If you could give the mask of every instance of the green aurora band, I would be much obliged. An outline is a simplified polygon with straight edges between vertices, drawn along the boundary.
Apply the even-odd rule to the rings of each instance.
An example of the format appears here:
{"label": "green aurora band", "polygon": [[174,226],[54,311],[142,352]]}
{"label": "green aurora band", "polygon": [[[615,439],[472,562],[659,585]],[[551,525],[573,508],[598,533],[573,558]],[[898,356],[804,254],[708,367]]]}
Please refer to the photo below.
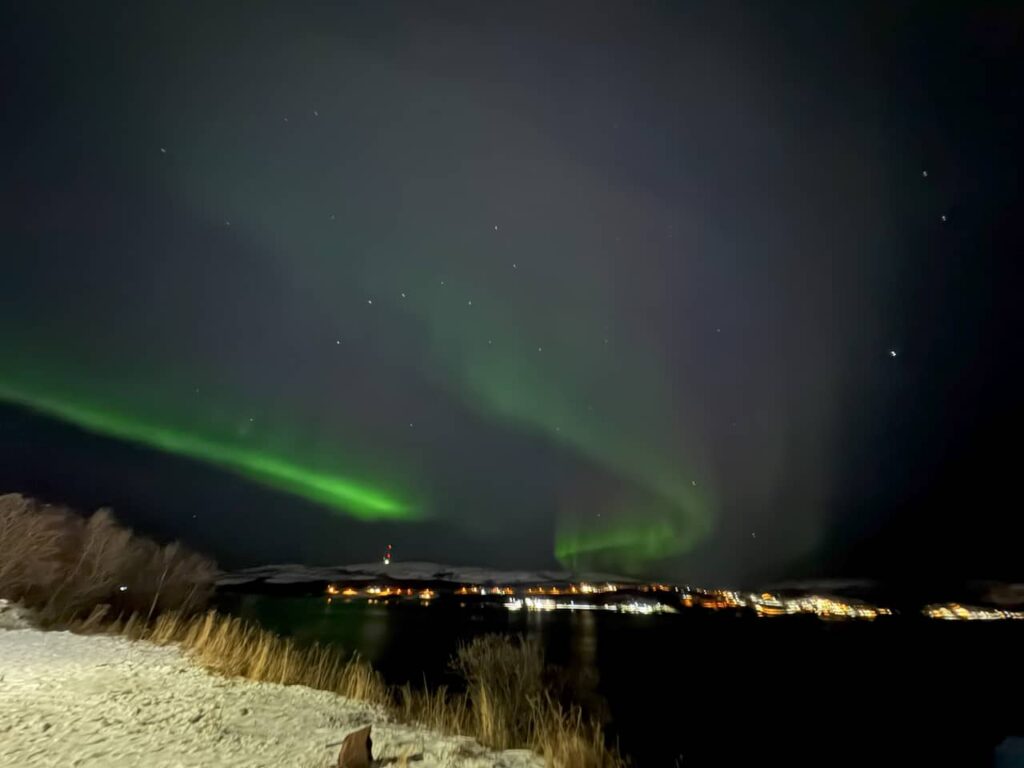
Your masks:
{"label": "green aurora band", "polygon": [[[602,325],[603,307],[609,303],[607,287],[596,281],[576,297],[576,311],[565,314],[558,296],[545,298],[540,287],[534,286],[532,312],[525,314],[503,301],[501,292],[448,279],[445,286],[433,285],[423,298],[411,302],[414,312],[432,332],[433,345],[425,373],[486,417],[536,434],[617,477],[623,488],[609,497],[592,498],[586,480],[567,479],[557,508],[553,555],[566,567],[577,569],[607,569],[642,574],[660,561],[690,552],[713,531],[715,502],[710,479],[679,439],[685,431],[679,399],[661,365],[662,341],[640,338],[612,349],[608,341],[588,330]],[[473,295],[472,322],[466,316],[469,307],[445,297]]]}
{"label": "green aurora band", "polygon": [[580,532],[572,536],[563,535],[556,542],[555,555],[563,563],[572,564],[581,559],[599,563],[606,559],[629,568],[650,561],[670,556],[676,552],[680,534],[667,519],[646,525],[614,525],[587,533]]}
{"label": "green aurora band", "polygon": [[322,504],[360,520],[414,520],[419,516],[408,506],[375,489],[335,474],[310,469],[269,453],[232,445],[138,420],[128,416],[78,402],[22,392],[0,386],[0,401],[16,405],[74,425],[86,431],[150,447],[169,453],[188,457],[222,467],[272,488]]}

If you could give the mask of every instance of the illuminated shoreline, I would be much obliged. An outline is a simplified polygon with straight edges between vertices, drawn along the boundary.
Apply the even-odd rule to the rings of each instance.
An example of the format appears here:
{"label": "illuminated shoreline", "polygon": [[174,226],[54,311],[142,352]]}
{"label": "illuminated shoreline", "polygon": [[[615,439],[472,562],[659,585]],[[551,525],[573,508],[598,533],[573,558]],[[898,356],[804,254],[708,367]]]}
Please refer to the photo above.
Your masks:
{"label": "illuminated shoreline", "polygon": [[470,602],[504,608],[511,612],[592,611],[644,615],[682,613],[689,610],[736,613],[761,618],[813,616],[825,621],[873,621],[898,615],[941,620],[1024,620],[1024,611],[946,603],[929,604],[918,610],[897,610],[859,600],[827,594],[810,594],[787,595],[768,592],[757,593],[672,586],[661,583],[629,584],[579,582],[553,585],[450,585],[449,589],[439,586],[380,584],[340,586],[328,583],[325,592],[329,603],[336,599],[364,599],[373,604],[388,604],[392,599],[427,604],[441,600],[457,600],[460,607],[467,607]]}

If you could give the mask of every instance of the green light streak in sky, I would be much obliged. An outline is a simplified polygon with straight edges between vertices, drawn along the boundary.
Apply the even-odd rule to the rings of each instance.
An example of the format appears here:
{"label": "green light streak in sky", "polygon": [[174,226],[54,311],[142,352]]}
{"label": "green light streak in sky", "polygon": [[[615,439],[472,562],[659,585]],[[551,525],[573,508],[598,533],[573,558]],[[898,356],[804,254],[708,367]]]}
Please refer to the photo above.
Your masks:
{"label": "green light streak in sky", "polygon": [[[530,312],[504,300],[501,290],[486,291],[478,285],[473,290],[451,279],[415,307],[431,328],[436,342],[428,364],[438,381],[458,392],[466,401],[486,416],[537,434],[618,479],[619,487],[596,497],[587,491],[595,478],[565,476],[557,493],[554,555],[564,565],[576,568],[608,568],[627,573],[644,573],[660,560],[690,552],[713,531],[715,504],[712,479],[680,437],[688,433],[682,407],[686,395],[676,388],[662,365],[663,342],[636,334],[625,344],[615,344],[601,332],[609,303],[607,287],[596,280],[579,280],[572,312],[566,312],[560,295],[539,281],[530,286]],[[438,294],[473,295],[472,318],[466,316],[469,307]]]}
{"label": "green light streak in sky", "polygon": [[635,570],[643,567],[646,563],[673,555],[677,552],[680,533],[668,518],[646,524],[614,524],[606,528],[569,534],[562,530],[556,540],[555,555],[559,561],[570,567],[598,567],[609,566]]}
{"label": "green light streak in sky", "polygon": [[382,492],[335,474],[311,469],[262,451],[236,446],[138,420],[129,416],[68,399],[37,395],[0,387],[0,400],[62,420],[90,432],[142,445],[220,466],[268,486],[311,501],[317,502],[361,520],[410,520],[418,517],[413,510]]}

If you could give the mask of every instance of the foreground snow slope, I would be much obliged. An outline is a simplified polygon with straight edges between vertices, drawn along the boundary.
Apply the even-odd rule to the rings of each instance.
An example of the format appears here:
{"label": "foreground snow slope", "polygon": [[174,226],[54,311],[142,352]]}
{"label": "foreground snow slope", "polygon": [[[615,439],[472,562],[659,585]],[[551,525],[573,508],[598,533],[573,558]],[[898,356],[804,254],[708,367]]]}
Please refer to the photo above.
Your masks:
{"label": "foreground snow slope", "polygon": [[469,739],[442,736],[420,729],[390,724],[384,714],[367,705],[309,688],[227,679],[210,674],[187,659],[176,649],[111,637],[17,629],[0,631],[0,766],[143,766],[150,768],[169,766],[300,768],[335,765],[338,747],[325,747],[361,725],[373,723],[374,757],[385,759],[423,754],[412,766],[537,768],[543,761],[526,751],[489,752]]}

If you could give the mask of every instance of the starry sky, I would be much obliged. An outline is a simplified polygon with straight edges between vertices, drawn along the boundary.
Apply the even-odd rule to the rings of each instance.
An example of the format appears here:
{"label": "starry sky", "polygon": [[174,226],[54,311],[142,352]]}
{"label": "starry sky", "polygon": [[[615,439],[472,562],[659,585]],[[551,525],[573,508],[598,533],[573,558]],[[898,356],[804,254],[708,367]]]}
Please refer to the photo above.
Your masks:
{"label": "starry sky", "polygon": [[19,3],[6,8],[0,46],[3,301],[0,305],[0,486],[86,507],[109,505],[131,525],[206,549],[228,566],[272,561],[367,562],[392,542],[396,558],[514,567],[577,567],[728,583],[813,575],[1021,577],[1015,445],[1021,433],[1020,186],[1024,20],[1014,3],[868,3],[648,2]]}

